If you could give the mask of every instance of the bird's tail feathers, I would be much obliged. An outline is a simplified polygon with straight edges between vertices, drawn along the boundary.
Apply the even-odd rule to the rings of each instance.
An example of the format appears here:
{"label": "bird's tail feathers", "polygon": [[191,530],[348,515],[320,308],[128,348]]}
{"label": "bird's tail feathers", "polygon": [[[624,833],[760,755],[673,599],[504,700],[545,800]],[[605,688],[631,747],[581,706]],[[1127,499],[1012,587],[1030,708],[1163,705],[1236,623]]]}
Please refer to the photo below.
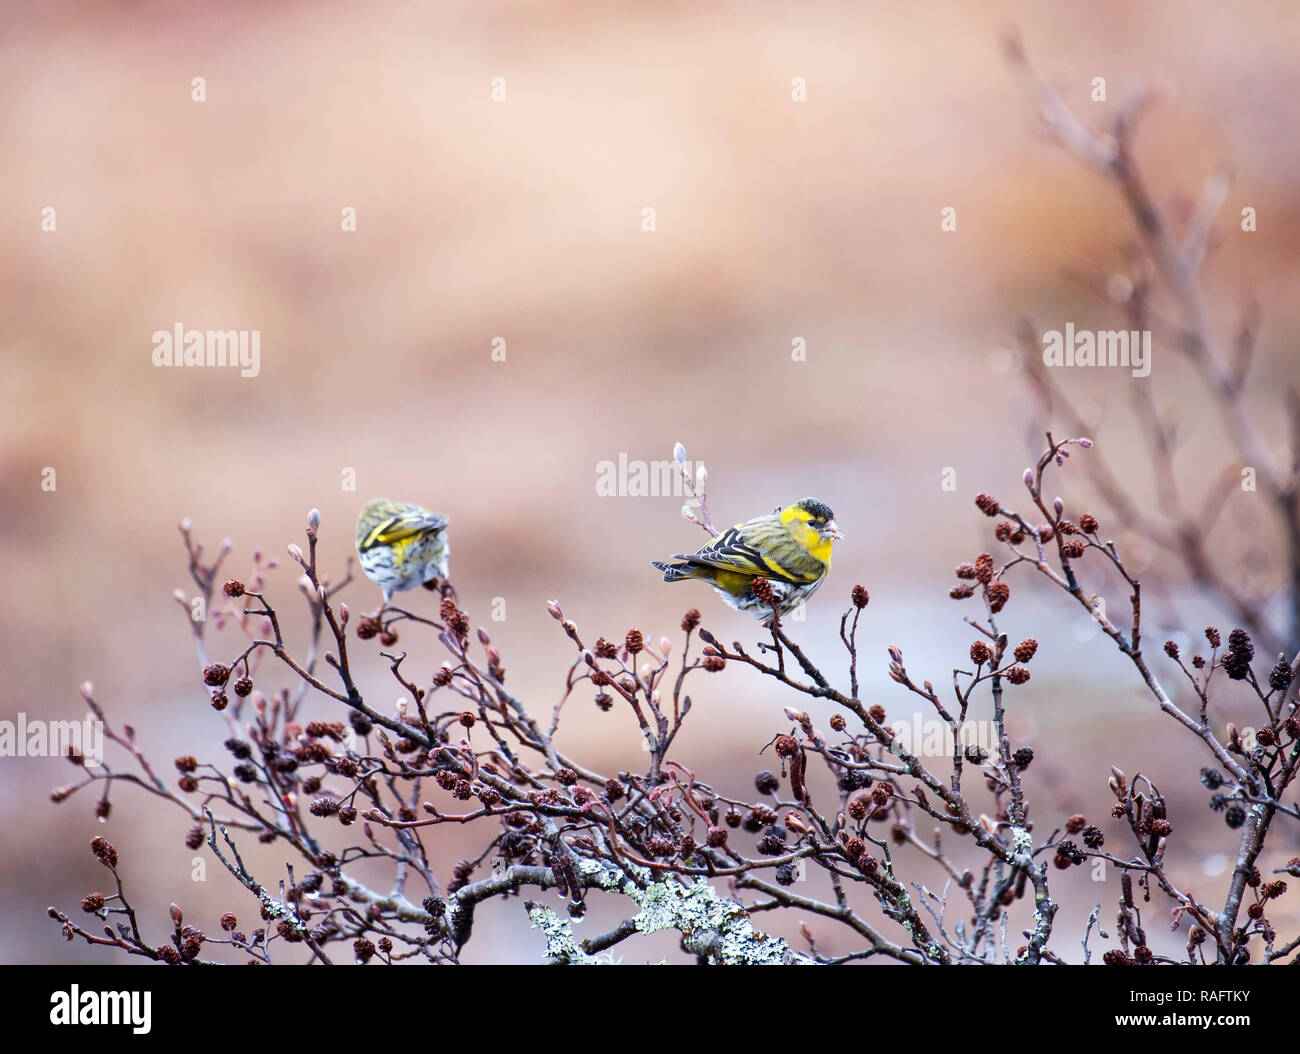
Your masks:
{"label": "bird's tail feathers", "polygon": [[663,581],[672,582],[695,577],[692,567],[687,564],[669,564],[664,562],[652,561],[652,566],[663,574]]}

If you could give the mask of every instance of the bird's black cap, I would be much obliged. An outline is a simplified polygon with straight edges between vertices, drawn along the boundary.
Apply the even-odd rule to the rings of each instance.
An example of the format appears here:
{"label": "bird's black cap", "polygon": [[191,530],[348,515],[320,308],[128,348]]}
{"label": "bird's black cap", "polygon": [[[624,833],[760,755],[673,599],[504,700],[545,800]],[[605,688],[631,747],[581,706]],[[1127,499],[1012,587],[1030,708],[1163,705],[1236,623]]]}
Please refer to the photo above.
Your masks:
{"label": "bird's black cap", "polygon": [[833,511],[824,503],[817,499],[811,497],[800,500],[796,505],[809,513],[815,519],[819,521],[830,521],[834,519]]}

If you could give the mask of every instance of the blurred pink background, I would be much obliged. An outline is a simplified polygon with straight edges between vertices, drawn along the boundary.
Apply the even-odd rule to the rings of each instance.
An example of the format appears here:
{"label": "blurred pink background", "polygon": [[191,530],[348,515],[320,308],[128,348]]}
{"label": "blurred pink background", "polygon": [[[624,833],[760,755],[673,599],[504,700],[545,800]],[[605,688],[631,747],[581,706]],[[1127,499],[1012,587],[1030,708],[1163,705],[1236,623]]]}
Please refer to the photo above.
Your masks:
{"label": "blurred pink background", "polygon": [[[1113,328],[1118,318],[1062,274],[1083,259],[1118,265],[1132,227],[1114,190],[1043,139],[998,47],[1000,33],[1017,26],[1031,57],[1094,128],[1138,82],[1166,85],[1172,98],[1146,118],[1137,143],[1157,198],[1193,197],[1218,162],[1237,171],[1203,279],[1221,333],[1249,297],[1265,312],[1251,396],[1270,435],[1283,434],[1272,392],[1296,378],[1300,264],[1300,9],[1291,3],[1115,2],[1085,4],[462,3],[43,6],[0,14],[0,230],[5,603],[1,717],[81,718],[77,684],[89,678],[113,720],[129,720],[160,772],[181,752],[219,760],[224,726],[208,707],[174,588],[190,589],[175,524],[188,515],[210,549],[232,537],[231,573],[244,572],[253,546],[280,555],[318,506],[325,566],[342,570],[359,504],[377,494],[424,503],[451,518],[453,576],[465,606],[502,649],[513,690],[549,713],[570,656],[543,603],[557,597],[585,634],[672,633],[686,607],[699,606],[719,636],[755,639],[758,627],[692,583],[665,587],[648,563],[704,541],[678,514],[680,499],[596,496],[600,460],[668,458],[676,440],[709,466],[714,518],[730,523],[811,493],[830,503],[847,536],[799,634],[818,661],[842,675],[835,629],[853,582],[872,590],[862,627],[864,697],[903,721],[917,708],[886,676],[885,646],[901,646],[911,672],[946,684],[972,638],[948,592],[954,565],[990,545],[974,493],[1011,494],[1041,442],[1026,385],[1006,368],[1016,320]],[[1033,682],[1013,700],[1013,729],[1040,757],[1027,777],[1040,838],[1072,810],[1105,816],[1109,765],[1149,771],[1174,802],[1179,873],[1202,900],[1218,897],[1237,839],[1206,809],[1196,744],[1158,716],[1131,670],[1064,599],[1021,585],[1006,629],[1041,641]],[[226,907],[251,916],[250,901],[223,872],[192,884],[183,814],[122,786],[109,824],[96,823],[90,795],[53,807],[47,791],[73,777],[61,760],[1,759],[0,960],[106,960],[113,956],[61,941],[46,904],[70,910],[107,877],[85,847],[99,833],[119,846],[132,899],[161,941],[171,899],[207,931]],[[675,753],[731,793],[748,794],[788,698],[741,669],[695,685],[696,708]],[[261,330],[261,374],[153,367],[151,334],[180,322],[191,328]],[[1184,363],[1159,349],[1150,383],[1161,408],[1183,412],[1189,447],[1180,468],[1192,494],[1217,472],[1223,441]],[[1128,483],[1146,495],[1151,481],[1128,410],[1128,375],[1102,371],[1068,380]],[[640,764],[639,736],[626,712],[599,713],[585,696],[566,713],[565,746],[612,770]],[[544,944],[516,900],[484,908],[468,959],[537,962]],[[1064,902],[1053,947],[1072,955],[1093,902],[1113,921],[1114,892],[1079,870],[1051,877]],[[1185,630],[1228,617],[1183,598],[1175,581],[1149,614],[1151,640],[1177,615]],[[357,649],[372,705],[399,694],[375,648]],[[294,575],[282,567],[268,586],[302,640]],[[620,945],[626,962],[675,955],[671,942]],[[1234,494],[1225,529],[1254,515],[1254,495]],[[412,665],[437,666],[442,654],[408,634]],[[367,611],[379,595],[364,579],[343,597]],[[810,923],[827,951],[849,950],[829,924]],[[1259,231],[1243,235],[1235,219],[1246,204],[1258,209]],[[447,834],[445,874],[471,843]],[[1295,893],[1271,917],[1279,927],[1298,918]],[[1071,504],[1089,494],[1080,472],[1066,473]],[[1088,101],[1092,77],[1107,77],[1109,102]],[[791,102],[791,78],[807,78],[807,102]],[[1131,539],[1139,571],[1159,555]],[[340,231],[340,209],[356,208],[357,232]],[[943,207],[957,208],[957,232],[939,230]],[[507,620],[488,623],[492,598],[505,598]],[[797,938],[796,919],[759,921]],[[40,230],[44,207],[57,209],[57,231]],[[506,102],[491,101],[492,78],[505,77]],[[41,491],[44,467],[57,469],[57,491]],[[1109,848],[1131,851],[1108,818]],[[493,338],[507,340],[507,362],[492,361]],[[202,76],[207,101],[191,101],[191,78]],[[657,230],[641,231],[643,207],[656,209]],[[794,338],[806,339],[807,362],[791,361]],[[1297,850],[1279,838],[1273,868]]]}

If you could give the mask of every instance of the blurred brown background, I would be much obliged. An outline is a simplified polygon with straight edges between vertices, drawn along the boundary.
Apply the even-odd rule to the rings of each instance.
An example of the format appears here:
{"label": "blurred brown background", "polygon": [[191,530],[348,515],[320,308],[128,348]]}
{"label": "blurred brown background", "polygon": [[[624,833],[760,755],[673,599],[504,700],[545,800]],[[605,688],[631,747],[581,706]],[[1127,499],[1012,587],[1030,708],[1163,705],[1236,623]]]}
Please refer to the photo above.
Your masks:
{"label": "blurred brown background", "polygon": [[[1204,279],[1221,333],[1243,299],[1258,298],[1265,318],[1252,390],[1270,435],[1282,436],[1270,392],[1295,377],[1300,201],[1300,9],[1288,2],[1015,3],[614,4],[609,3],[286,3],[49,5],[0,13],[0,310],[5,578],[2,717],[81,718],[77,684],[88,677],[113,718],[131,720],[160,771],[186,750],[216,758],[224,727],[208,707],[173,588],[189,588],[175,523],[188,514],[210,548],[233,537],[232,572],[244,571],[254,545],[280,555],[319,506],[326,566],[343,568],[359,503],[379,494],[428,504],[451,517],[454,580],[476,621],[502,596],[509,617],[490,627],[517,693],[550,710],[568,653],[543,604],[555,596],[588,635],[675,631],[683,609],[699,604],[715,631],[752,640],[756,627],[692,584],[664,587],[647,562],[703,541],[671,498],[596,497],[600,460],[667,458],[676,439],[710,467],[714,517],[728,523],[811,493],[832,504],[847,537],[800,633],[815,656],[839,670],[834,631],[850,585],[865,582],[874,596],[863,623],[864,694],[904,721],[915,707],[886,677],[884,646],[899,644],[913,672],[944,684],[971,638],[947,592],[953,565],[987,546],[987,526],[969,500],[980,489],[1010,495],[1040,441],[1022,379],[1004,369],[1016,318],[1110,329],[1118,319],[1061,274],[1080,259],[1116,264],[1132,229],[1114,190],[1039,137],[997,42],[1014,25],[1033,59],[1093,127],[1139,82],[1167,85],[1175,96],[1145,121],[1138,147],[1160,201],[1191,196],[1220,161],[1237,170]],[[1108,765],[1149,769],[1175,801],[1180,873],[1202,900],[1217,897],[1236,838],[1205,809],[1194,742],[1157,717],[1131,672],[1065,600],[1021,587],[1006,629],[1042,641],[1033,683],[1017,695],[1013,727],[1040,752],[1029,780],[1040,828],[1075,810],[1104,814]],[[99,832],[118,844],[134,899],[161,940],[169,899],[209,931],[223,908],[252,912],[224,873],[192,884],[182,814],[121,787],[108,825],[95,823],[90,796],[55,808],[46,792],[72,775],[61,761],[3,758],[0,959],[104,959],[60,940],[44,906],[70,908],[107,878],[84,847]],[[738,669],[704,684],[677,754],[734,793],[747,793],[786,699]],[[262,331],[261,374],[153,367],[150,335],[175,325]],[[1100,371],[1068,380],[1136,492],[1150,485],[1129,418],[1127,373]],[[1222,440],[1182,362],[1158,347],[1151,383],[1160,406],[1182,412],[1190,443],[1180,477],[1194,494]],[[569,715],[565,743],[611,769],[639,760],[632,719],[579,699]],[[471,958],[536,962],[543,944],[516,901],[483,911]],[[1111,920],[1114,896],[1079,869],[1063,879],[1056,948],[1072,950],[1094,901]],[[1180,602],[1185,629],[1225,616],[1181,599],[1175,585],[1151,613],[1153,638]],[[384,664],[363,648],[374,705],[390,691]],[[294,577],[282,568],[269,589],[292,608]],[[620,948],[628,962],[671,952],[649,942]],[[343,596],[358,610],[378,601],[364,580]],[[1226,530],[1259,498],[1235,494]],[[1259,232],[1238,231],[1242,206],[1258,209]],[[1092,77],[1107,77],[1109,102],[1087,100]],[[957,208],[958,232],[940,232],[942,207]],[[790,101],[794,76],[807,78],[807,103]],[[491,78],[505,77],[507,101],[491,102]],[[357,232],[339,230],[345,206],[357,209]],[[509,342],[506,363],[491,361],[493,337]],[[641,231],[642,207],[657,209],[657,231]],[[39,229],[44,207],[57,209],[57,232]],[[790,361],[793,338],[807,340],[807,362]],[[939,489],[944,467],[957,470],[957,492]],[[40,490],[45,466],[57,469],[57,491]],[[206,77],[207,101],[190,100],[196,76]],[[448,835],[448,869],[463,845]]]}

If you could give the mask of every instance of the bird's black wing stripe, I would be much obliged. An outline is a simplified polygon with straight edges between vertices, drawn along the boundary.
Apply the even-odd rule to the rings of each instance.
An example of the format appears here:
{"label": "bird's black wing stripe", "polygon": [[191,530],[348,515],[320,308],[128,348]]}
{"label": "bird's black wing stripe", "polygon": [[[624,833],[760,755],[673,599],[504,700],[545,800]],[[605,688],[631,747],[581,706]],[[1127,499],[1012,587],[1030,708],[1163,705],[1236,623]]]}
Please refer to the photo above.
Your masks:
{"label": "bird's black wing stripe", "polygon": [[399,519],[399,517],[394,516],[386,519],[376,526],[370,533],[360,547],[360,551],[365,551],[375,547],[379,542],[380,537],[392,527]]}
{"label": "bird's black wing stripe", "polygon": [[379,545],[388,545],[424,531],[442,530],[448,525],[446,518],[434,513],[422,514],[412,513],[389,517],[374,528],[359,548],[362,552]]}
{"label": "bird's black wing stripe", "polygon": [[803,580],[792,576],[789,572],[782,570],[778,571],[772,568],[771,564],[763,558],[762,554],[755,548],[747,544],[741,543],[734,547],[739,552],[743,554],[762,570],[762,577],[777,579],[794,584],[801,584]]}
{"label": "bird's black wing stripe", "polygon": [[695,554],[678,554],[675,558],[722,569],[751,574],[796,585],[806,584],[806,579],[794,577],[790,573],[773,569],[764,559],[760,551],[750,544],[741,540],[738,529],[734,527],[729,529]]}
{"label": "bird's black wing stripe", "polygon": [[745,545],[740,539],[739,533],[736,526],[728,529],[699,551],[699,555],[730,552]]}

